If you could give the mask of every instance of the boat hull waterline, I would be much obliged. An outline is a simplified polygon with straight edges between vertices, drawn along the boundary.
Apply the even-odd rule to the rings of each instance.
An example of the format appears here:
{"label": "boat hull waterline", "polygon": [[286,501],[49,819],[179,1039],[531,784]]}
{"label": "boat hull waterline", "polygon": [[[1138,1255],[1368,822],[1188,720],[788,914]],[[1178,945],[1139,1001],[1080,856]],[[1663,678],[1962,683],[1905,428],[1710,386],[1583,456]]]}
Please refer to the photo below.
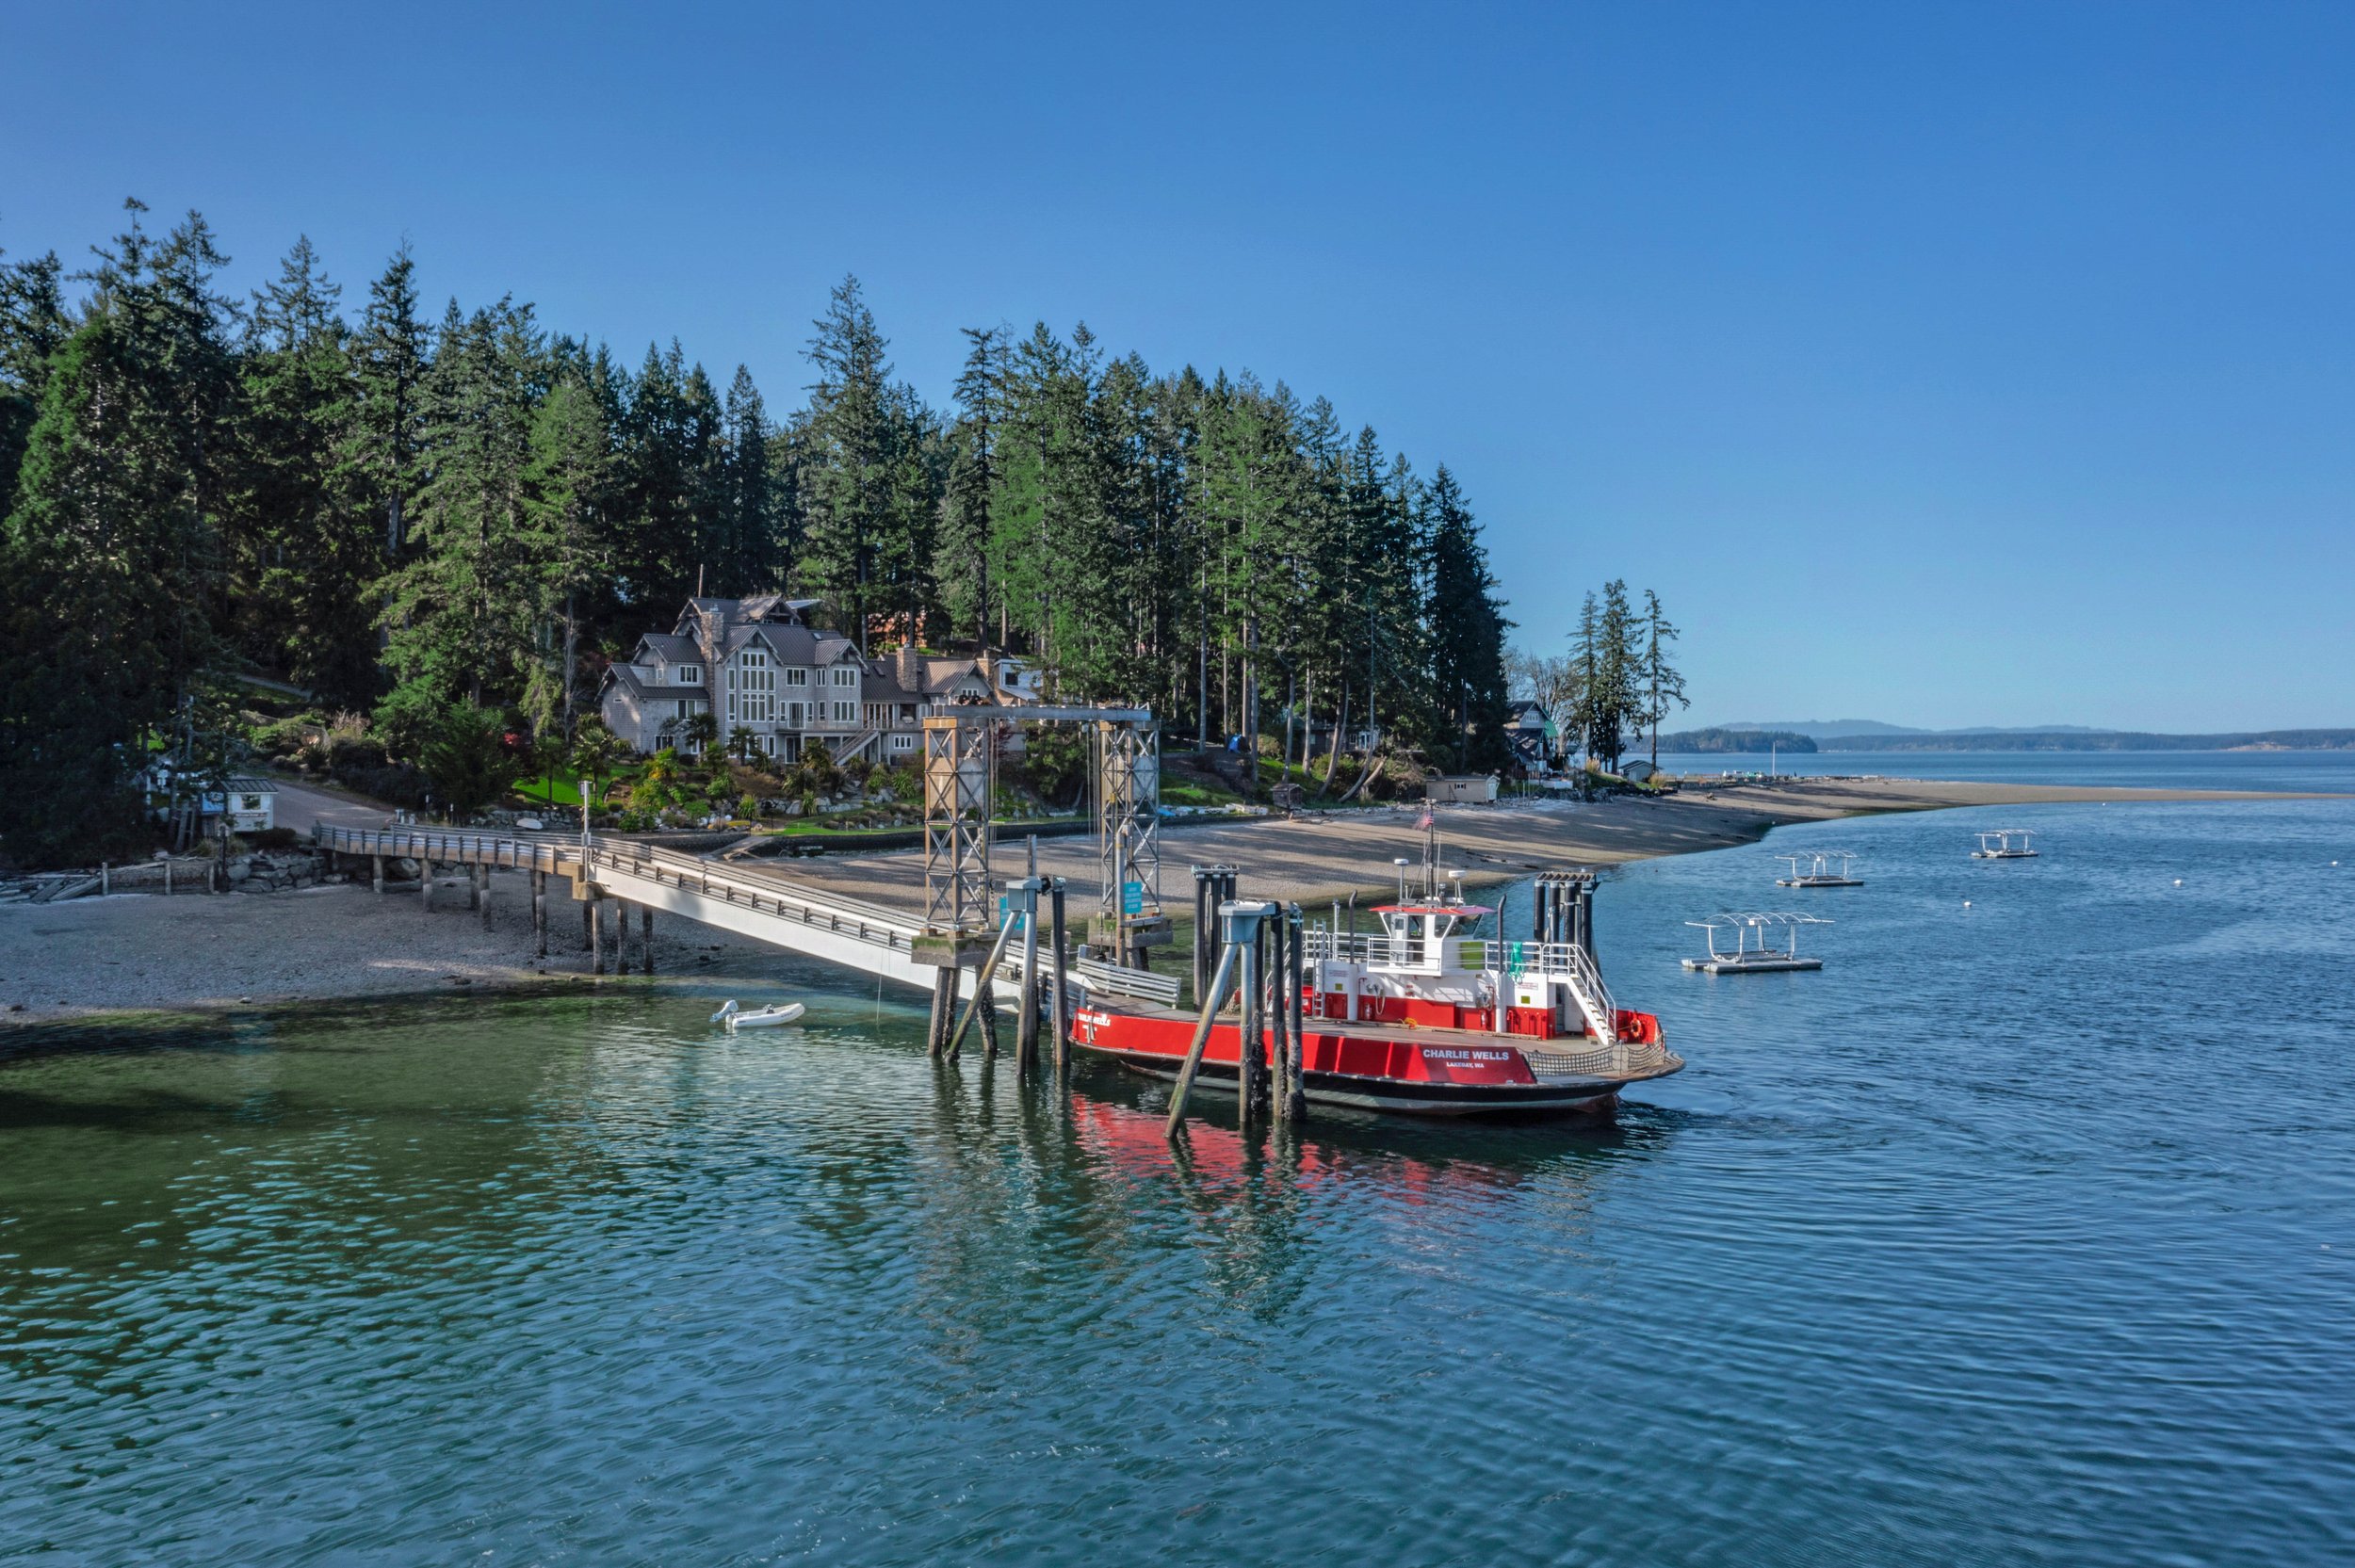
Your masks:
{"label": "boat hull waterline", "polygon": [[[1613,1108],[1622,1089],[1681,1071],[1684,1062],[1657,1043],[1601,1047],[1589,1039],[1561,1040],[1563,1047],[1583,1047],[1574,1055],[1542,1049],[1528,1038],[1449,1028],[1414,1029],[1407,1035],[1353,1026],[1344,1031],[1312,1016],[1302,1021],[1303,1091],[1311,1103],[1403,1114],[1454,1117],[1505,1113],[1600,1113]],[[1091,1003],[1075,1012],[1073,1036],[1076,1048],[1145,1075],[1173,1081],[1180,1073],[1198,1019],[1175,1010]],[[1228,1021],[1212,1026],[1194,1086],[1230,1093],[1238,1089],[1240,1026]],[[1613,1065],[1596,1070],[1592,1058],[1618,1058]],[[1273,1051],[1273,1031],[1264,1034],[1262,1049]]]}

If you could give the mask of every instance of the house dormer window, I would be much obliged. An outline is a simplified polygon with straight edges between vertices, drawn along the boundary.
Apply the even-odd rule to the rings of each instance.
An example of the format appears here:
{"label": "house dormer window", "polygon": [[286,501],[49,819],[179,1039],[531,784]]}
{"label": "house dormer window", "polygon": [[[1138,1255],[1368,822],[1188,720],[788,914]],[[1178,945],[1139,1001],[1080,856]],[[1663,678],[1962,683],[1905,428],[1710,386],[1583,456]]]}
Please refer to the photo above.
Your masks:
{"label": "house dormer window", "polygon": [[701,666],[694,664],[684,664],[677,667],[676,671],[677,684],[692,686],[701,684],[702,678]]}

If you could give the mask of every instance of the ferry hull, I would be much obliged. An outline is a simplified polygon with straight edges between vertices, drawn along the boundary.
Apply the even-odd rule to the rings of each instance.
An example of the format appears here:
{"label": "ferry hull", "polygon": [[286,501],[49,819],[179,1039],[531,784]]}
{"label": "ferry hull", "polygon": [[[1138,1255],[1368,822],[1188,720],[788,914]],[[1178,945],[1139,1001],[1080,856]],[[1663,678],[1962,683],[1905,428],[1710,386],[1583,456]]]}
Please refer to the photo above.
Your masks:
{"label": "ferry hull", "polygon": [[[1398,1114],[1455,1117],[1507,1113],[1548,1114],[1607,1114],[1616,1108],[1620,1084],[1600,1080],[1584,1087],[1539,1085],[1497,1087],[1406,1083],[1311,1071],[1303,1074],[1304,1091],[1309,1102]],[[1183,1065],[1161,1056],[1081,1046],[1084,1050],[1149,1076],[1175,1082]],[[1194,1088],[1231,1094],[1238,1092],[1238,1072],[1234,1063],[1205,1062],[1198,1068]]]}
{"label": "ferry hull", "polygon": [[[1445,1028],[1393,1031],[1362,1026],[1339,1026],[1313,1018],[1303,1021],[1303,1091],[1310,1102],[1401,1114],[1456,1117],[1488,1114],[1598,1113],[1610,1111],[1624,1087],[1680,1071],[1683,1063],[1653,1040],[1625,1047],[1626,1072],[1536,1071],[1522,1047],[1540,1047],[1541,1042]],[[1080,1050],[1152,1076],[1173,1081],[1181,1071],[1196,1020],[1178,1011],[1090,1005],[1075,1015],[1074,1043]],[[1233,1093],[1238,1087],[1240,1029],[1230,1021],[1214,1026],[1196,1074],[1195,1086]],[[1535,1060],[1560,1053],[1538,1050]]]}

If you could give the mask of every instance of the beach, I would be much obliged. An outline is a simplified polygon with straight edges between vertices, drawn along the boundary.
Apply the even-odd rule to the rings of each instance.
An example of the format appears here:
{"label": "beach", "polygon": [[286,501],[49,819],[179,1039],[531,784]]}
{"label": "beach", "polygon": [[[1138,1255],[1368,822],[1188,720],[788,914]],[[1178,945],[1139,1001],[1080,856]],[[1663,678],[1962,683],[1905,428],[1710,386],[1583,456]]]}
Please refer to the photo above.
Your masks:
{"label": "beach", "polygon": [[[364,884],[332,884],[282,893],[111,897],[0,907],[0,1025],[19,1026],[122,1012],[200,1010],[515,986],[613,983],[590,977],[577,906],[551,884],[548,959],[534,958],[526,876],[518,872],[495,873],[489,928],[447,881],[428,912],[413,882],[379,896]],[[2253,793],[1876,780],[1792,780],[1583,804],[1546,800],[1434,808],[1446,859],[1470,887],[1509,881],[1545,869],[1701,851],[1753,842],[1774,827],[1865,814],[2030,803],[2298,799]],[[1421,858],[1420,804],[1280,818],[1238,817],[1166,825],[1160,837],[1164,907],[1186,908],[1191,864],[1234,865],[1242,895],[1310,902],[1381,891],[1391,884],[1394,857]],[[905,851],[754,862],[787,879],[912,913],[923,907],[923,854]],[[658,978],[771,951],[753,941],[665,914],[655,922]],[[1040,843],[1041,872],[1068,879],[1076,908],[1092,908],[1100,881],[1094,840],[1068,837]],[[1025,846],[1001,842],[992,857],[996,876],[1021,876]]]}

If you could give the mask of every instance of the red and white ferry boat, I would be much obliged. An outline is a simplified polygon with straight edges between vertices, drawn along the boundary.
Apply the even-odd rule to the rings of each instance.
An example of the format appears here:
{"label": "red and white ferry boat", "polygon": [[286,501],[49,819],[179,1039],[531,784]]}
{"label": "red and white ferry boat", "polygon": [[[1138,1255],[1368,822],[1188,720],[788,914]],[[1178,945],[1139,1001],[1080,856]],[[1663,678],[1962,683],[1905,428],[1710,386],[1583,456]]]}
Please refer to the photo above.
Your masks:
{"label": "red and white ferry boat", "polygon": [[[1303,932],[1302,1065],[1306,1098],[1325,1104],[1432,1115],[1608,1110],[1625,1086],[1678,1073],[1684,1062],[1666,1049],[1657,1016],[1616,1007],[1595,963],[1591,936],[1592,878],[1582,874],[1539,879],[1536,929],[1530,942],[1504,941],[1473,934],[1493,910],[1439,889],[1435,849],[1427,852],[1424,896],[1374,908],[1383,933],[1364,936],[1312,925]],[[1073,1018],[1078,1046],[1154,1076],[1176,1079],[1192,1043],[1197,1018],[1172,1006],[1113,993],[1100,974]],[[1231,1012],[1211,1026],[1195,1084],[1233,1091],[1240,1076],[1241,1025]],[[1272,1022],[1255,1047],[1273,1056],[1275,1038]]]}

